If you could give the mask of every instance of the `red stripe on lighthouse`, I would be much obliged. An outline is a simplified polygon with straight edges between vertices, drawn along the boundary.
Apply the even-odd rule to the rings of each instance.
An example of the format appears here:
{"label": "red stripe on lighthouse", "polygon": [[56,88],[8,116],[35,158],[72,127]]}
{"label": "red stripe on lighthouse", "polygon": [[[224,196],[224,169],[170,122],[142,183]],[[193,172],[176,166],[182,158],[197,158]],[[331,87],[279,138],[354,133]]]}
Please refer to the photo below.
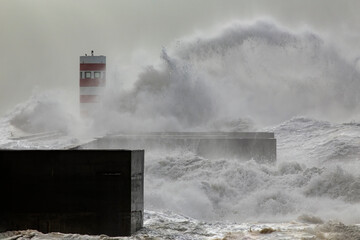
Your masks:
{"label": "red stripe on lighthouse", "polygon": [[80,71],[105,71],[106,69],[106,64],[89,63],[87,64],[80,64]]}
{"label": "red stripe on lighthouse", "polygon": [[94,103],[98,102],[99,98],[98,95],[80,95],[80,103]]}
{"label": "red stripe on lighthouse", "polygon": [[80,87],[84,87],[97,86],[105,86],[105,79],[80,79]]}

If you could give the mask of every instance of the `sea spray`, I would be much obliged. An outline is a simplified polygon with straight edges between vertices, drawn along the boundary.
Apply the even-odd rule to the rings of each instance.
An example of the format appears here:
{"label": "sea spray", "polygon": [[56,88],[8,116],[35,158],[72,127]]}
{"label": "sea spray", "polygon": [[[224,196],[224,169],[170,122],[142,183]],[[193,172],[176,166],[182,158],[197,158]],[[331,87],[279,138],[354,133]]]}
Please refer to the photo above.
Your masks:
{"label": "sea spray", "polygon": [[[273,21],[265,20],[259,20],[251,22],[232,22],[217,29],[211,33],[205,33],[180,39],[160,52],[160,60],[154,60],[154,64],[146,67],[140,72],[132,88],[121,89],[122,82],[134,82],[134,79],[117,78],[117,74],[108,73],[108,87],[104,92],[102,104],[97,110],[90,122],[81,125],[90,127],[82,130],[90,134],[99,135],[121,131],[198,131],[231,130],[227,123],[238,122],[239,130],[254,130],[266,126],[279,124],[296,116],[303,116],[330,121],[344,121],[357,120],[359,113],[359,104],[360,76],[353,61],[342,55],[338,47],[331,46],[321,35],[308,30],[291,31]],[[20,121],[12,121],[16,125],[29,129],[42,127],[42,122],[36,126],[24,126],[23,122],[30,121],[40,117],[39,113],[31,111]],[[48,128],[58,128],[55,123],[65,115],[61,113],[58,118],[50,118],[44,125]],[[68,109],[70,104],[63,108],[62,98],[49,109],[59,112]],[[73,125],[73,119],[65,118],[60,124]],[[51,103],[37,102],[43,106]],[[60,111],[56,110],[56,105],[61,107]],[[71,106],[77,106],[76,102]],[[37,104],[34,99],[33,104]]]}
{"label": "sea spray", "polygon": [[[324,220],[336,219],[349,223],[359,223],[359,177],[360,129],[357,123],[340,124],[334,122],[354,120],[359,115],[358,94],[360,85],[359,74],[352,62],[331,46],[318,34],[308,31],[290,31],[270,21],[261,20],[250,23],[234,22],[219,29],[212,34],[185,38],[162,50],[161,57],[162,64],[145,67],[131,90],[107,89],[104,96],[103,103],[89,125],[74,124],[74,118],[68,116],[68,108],[61,108],[62,98],[40,99],[34,98],[9,115],[7,124],[28,132],[58,130],[69,133],[81,129],[73,126],[87,126],[81,130],[93,136],[120,131],[199,131],[253,129],[274,131],[278,142],[278,162],[274,165],[262,165],[251,159],[206,159],[185,150],[163,152],[147,151],[145,171],[145,208],[159,211],[169,210],[204,220],[264,221],[288,221],[308,213]],[[5,146],[27,147],[42,146],[56,148],[61,146],[55,142],[34,143],[13,141]],[[110,78],[110,82],[127,81],[123,79]]]}
{"label": "sea spray", "polygon": [[[172,46],[163,49],[161,55],[162,64],[147,67],[139,76],[131,91],[112,91],[105,95],[105,105],[98,121],[98,126],[108,125],[110,131],[133,130],[158,130],[163,131],[212,130],[215,122],[231,119],[251,119],[255,126],[260,127],[283,122],[295,116],[301,115],[334,121],[348,121],[357,118],[359,110],[357,93],[360,89],[360,76],[354,64],[329,44],[320,35],[310,31],[290,31],[270,21],[261,20],[250,23],[234,22],[224,26],[211,35],[199,35],[182,39]],[[110,81],[126,81],[126,79],[110,79]],[[107,114],[111,114],[111,118],[106,118]]]}

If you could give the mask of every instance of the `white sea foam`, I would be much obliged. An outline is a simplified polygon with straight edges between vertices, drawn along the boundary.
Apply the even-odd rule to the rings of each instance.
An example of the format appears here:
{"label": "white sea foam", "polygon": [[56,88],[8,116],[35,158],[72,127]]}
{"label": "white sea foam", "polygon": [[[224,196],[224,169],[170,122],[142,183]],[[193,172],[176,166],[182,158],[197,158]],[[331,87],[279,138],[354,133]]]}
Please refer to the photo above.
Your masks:
{"label": "white sea foam", "polygon": [[[278,163],[274,165],[259,164],[252,160],[243,162],[236,159],[205,159],[190,152],[156,153],[148,152],[146,162],[146,208],[151,209],[169,209],[198,219],[209,220],[219,219],[239,221],[286,221],[294,219],[303,214],[314,214],[325,220],[337,219],[347,223],[358,223],[360,219],[358,214],[360,203],[360,184],[359,163],[353,154],[360,149],[354,142],[357,137],[349,138],[346,133],[360,132],[357,125],[332,124],[309,119],[297,118],[280,125],[274,129],[279,141],[279,156]],[[333,144],[331,153],[324,150],[328,142]],[[296,132],[292,134],[287,133],[286,138],[281,139],[289,128]],[[300,126],[306,122],[308,129],[303,126],[298,128],[292,126]],[[349,149],[345,155],[343,148]],[[335,145],[333,138],[338,138]],[[304,156],[309,157],[303,162]]]}

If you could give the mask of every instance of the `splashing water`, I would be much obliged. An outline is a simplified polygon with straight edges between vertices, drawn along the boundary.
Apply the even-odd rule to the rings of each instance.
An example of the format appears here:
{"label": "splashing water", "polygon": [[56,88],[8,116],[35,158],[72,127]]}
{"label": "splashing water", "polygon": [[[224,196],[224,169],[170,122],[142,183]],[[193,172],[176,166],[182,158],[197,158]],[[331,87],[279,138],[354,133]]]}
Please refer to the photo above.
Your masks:
{"label": "splashing water", "polygon": [[[233,23],[222,28],[210,36],[198,36],[182,40],[169,49],[163,49],[161,56],[164,64],[160,67],[150,67],[140,74],[138,80],[131,91],[116,95],[107,95],[108,110],[114,114],[112,120],[115,124],[106,124],[115,130],[124,130],[123,127],[144,130],[205,130],[222,129],[233,130],[225,124],[231,121],[250,119],[247,128],[281,124],[276,127],[267,129],[275,131],[279,142],[279,157],[277,166],[263,166],[250,161],[241,163],[236,159],[221,159],[210,161],[187,152],[159,153],[149,153],[147,157],[146,180],[147,187],[146,202],[148,208],[161,209],[165,208],[199,219],[229,219],[242,221],[294,219],[303,213],[314,213],[326,219],[338,218],[346,222],[356,222],[360,220],[354,212],[358,212],[359,174],[352,169],[359,169],[357,158],[359,151],[359,130],[356,124],[334,124],[312,118],[325,119],[332,121],[346,121],[358,117],[358,91],[360,87],[360,76],[355,66],[318,35],[309,31],[293,32],[267,21],[258,21],[251,24]],[[300,115],[308,116],[294,118]],[[101,122],[107,121],[101,117]]]}
{"label": "splashing water", "polygon": [[[109,87],[106,91],[102,108],[98,110],[90,127],[82,130],[95,134],[122,131],[211,131],[267,130],[275,132],[278,143],[278,162],[273,165],[259,164],[252,160],[220,159],[208,160],[188,151],[159,152],[155,150],[147,152],[145,174],[145,208],[157,211],[151,214],[156,215],[165,209],[198,219],[209,221],[215,220],[244,222],[257,221],[290,221],[299,217],[313,221],[334,219],[349,223],[360,223],[360,167],[359,163],[360,145],[360,125],[355,122],[340,124],[359,118],[359,107],[360,75],[353,63],[330,45],[321,36],[310,31],[290,31],[271,21],[262,20],[250,23],[234,22],[219,29],[211,34],[185,38],[161,52],[161,65],[149,66],[139,74],[136,82],[131,90],[114,89],[117,79],[109,79]],[[25,131],[56,130],[71,132],[82,124],[73,124],[74,120],[72,112],[58,104],[42,99],[20,107],[1,122],[1,145],[12,146],[6,138],[5,128],[10,124]],[[47,147],[56,148],[60,144],[47,142]],[[50,118],[43,124],[44,116],[54,116],[54,121]],[[61,121],[56,117],[61,111]],[[16,142],[16,146],[22,146],[22,142]],[[27,141],[28,147],[35,146]]]}
{"label": "splashing water", "polygon": [[[161,56],[163,63],[160,67],[150,66],[140,74],[132,90],[127,92],[110,92],[106,94],[106,107],[103,111],[111,114],[111,121],[101,117],[98,121],[114,130],[128,130],[129,126],[136,130],[180,130],[213,129],[215,123],[238,119],[252,119],[255,126],[266,126],[270,124],[278,124],[295,116],[306,116],[335,121],[347,121],[358,118],[358,92],[360,88],[360,76],[354,64],[348,61],[318,35],[309,31],[292,32],[267,21],[258,21],[251,24],[233,23],[222,28],[210,36],[199,36],[178,41],[175,46],[163,50]],[[109,114],[98,114],[105,117]]]}
{"label": "splashing water", "polygon": [[[102,133],[118,131],[177,131],[206,130],[235,130],[228,127],[235,124],[241,130],[254,129],[281,123],[296,116],[306,116],[318,119],[343,122],[357,119],[359,114],[359,104],[360,76],[354,64],[333,47],[327,43],[325,39],[309,30],[295,32],[284,28],[271,21],[260,20],[250,23],[234,22],[224,26],[212,33],[182,39],[167,49],[163,49],[161,55],[162,63],[149,66],[139,73],[138,78],[131,90],[119,89],[117,82],[130,81],[133,79],[123,79],[109,78],[102,105],[95,115],[93,129],[86,129]],[[34,110],[26,119],[35,119],[38,115]],[[28,125],[26,129],[39,128],[33,120],[33,125]],[[50,111],[50,103],[38,103],[44,106]]]}
{"label": "splashing water", "polygon": [[[269,165],[259,164],[252,160],[243,162],[236,159],[212,159],[211,161],[188,152],[175,152],[166,154],[154,152],[147,153],[146,174],[146,197],[145,201],[147,209],[169,209],[198,219],[215,220],[232,220],[244,222],[259,221],[284,221],[295,219],[303,214],[314,215],[326,220],[335,219],[350,223],[355,223],[360,221],[358,213],[360,204],[360,180],[358,156],[360,149],[360,128],[354,125],[340,124],[335,124],[302,118],[295,118],[274,128],[275,133],[279,141],[278,147],[279,157],[276,165]],[[330,144],[331,151],[327,150]]]}

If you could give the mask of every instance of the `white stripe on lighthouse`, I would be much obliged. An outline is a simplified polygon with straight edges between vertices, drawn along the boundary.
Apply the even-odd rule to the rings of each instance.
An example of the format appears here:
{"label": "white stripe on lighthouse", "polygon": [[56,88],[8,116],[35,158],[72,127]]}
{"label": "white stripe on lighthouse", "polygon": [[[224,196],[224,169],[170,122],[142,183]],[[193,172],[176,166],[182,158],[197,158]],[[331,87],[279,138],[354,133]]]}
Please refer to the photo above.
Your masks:
{"label": "white stripe on lighthouse", "polygon": [[100,95],[102,92],[104,88],[105,87],[80,87],[80,95]]}

